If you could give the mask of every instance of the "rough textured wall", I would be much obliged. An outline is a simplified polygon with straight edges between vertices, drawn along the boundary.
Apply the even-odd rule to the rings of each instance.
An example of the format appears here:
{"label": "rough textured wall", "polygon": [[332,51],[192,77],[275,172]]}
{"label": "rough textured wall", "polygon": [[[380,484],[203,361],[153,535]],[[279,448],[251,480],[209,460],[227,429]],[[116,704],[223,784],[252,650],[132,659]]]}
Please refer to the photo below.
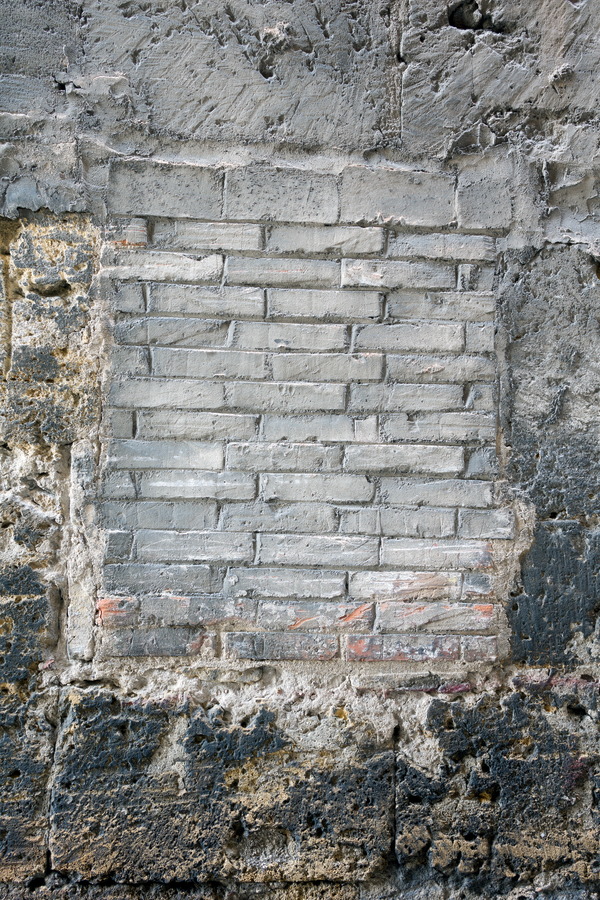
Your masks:
{"label": "rough textured wall", "polygon": [[0,897],[136,898],[191,895],[203,900],[468,900],[503,897],[590,900],[600,891],[598,781],[598,326],[600,237],[597,189],[599,8],[595,0],[435,0],[268,2],[3,0],[0,101],[2,441]]}

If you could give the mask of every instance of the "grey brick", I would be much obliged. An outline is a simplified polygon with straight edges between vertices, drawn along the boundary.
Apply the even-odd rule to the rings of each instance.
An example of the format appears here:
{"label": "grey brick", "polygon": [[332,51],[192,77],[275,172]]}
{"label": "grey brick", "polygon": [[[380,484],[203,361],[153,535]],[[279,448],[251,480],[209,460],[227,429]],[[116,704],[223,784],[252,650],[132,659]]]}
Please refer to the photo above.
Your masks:
{"label": "grey brick", "polygon": [[366,228],[335,226],[274,225],[267,228],[267,250],[271,252],[288,253],[353,255],[368,254],[381,254],[384,246],[384,229],[374,227]]}
{"label": "grey brick", "polygon": [[345,406],[345,386],[340,384],[289,383],[284,382],[227,382],[224,387],[227,407],[258,412],[298,412],[328,410],[343,410]]}
{"label": "grey brick", "polygon": [[493,323],[476,324],[470,323],[466,327],[466,350],[469,352],[486,352],[493,353],[495,348],[495,331]]}
{"label": "grey brick", "polygon": [[339,415],[317,415],[306,416],[287,416],[265,415],[262,420],[262,436],[265,440],[280,441],[285,440],[296,441],[318,441],[345,442],[378,440],[377,416],[355,419],[347,416]]}
{"label": "grey brick", "polygon": [[494,417],[480,412],[447,412],[443,413],[426,413],[408,417],[405,413],[381,417],[381,439],[391,441],[402,440],[455,442],[472,441],[495,441],[496,425]]}
{"label": "grey brick", "polygon": [[148,628],[120,629],[105,633],[100,652],[100,657],[138,657],[160,657],[197,656],[210,661],[216,657],[216,642],[215,635],[204,632],[195,632],[191,629],[165,627],[163,628]]}
{"label": "grey brick", "polygon": [[354,413],[385,412],[407,411],[412,412],[463,408],[463,391],[461,385],[436,384],[407,384],[391,383],[389,384],[379,384],[351,385],[348,411]]}
{"label": "grey brick", "polygon": [[166,313],[185,314],[226,319],[241,318],[262,318],[264,311],[264,292],[261,288],[247,287],[198,287],[190,285],[160,284],[148,285],[148,311],[152,313]]}
{"label": "grey brick", "polygon": [[456,532],[455,521],[456,516],[454,509],[427,507],[412,509],[393,507],[385,507],[380,510],[381,534],[388,536],[397,536],[431,538],[431,537],[442,538],[454,537]]}
{"label": "grey brick", "polygon": [[475,509],[464,509],[459,511],[458,532],[459,536],[465,538],[510,539],[515,538],[515,525],[514,514],[511,509],[479,510]]}
{"label": "grey brick", "polygon": [[313,319],[326,321],[335,320],[346,322],[357,321],[367,321],[380,318],[382,313],[382,295],[371,291],[311,290],[275,289],[267,291],[268,304],[268,315],[274,318]]}
{"label": "grey brick", "polygon": [[108,455],[108,464],[116,468],[127,469],[199,469],[220,471],[223,467],[224,450],[221,444],[192,441],[178,441],[168,440],[148,441],[136,440],[113,441],[109,446]]}
{"label": "grey brick", "polygon": [[132,474],[128,472],[109,472],[102,478],[101,496],[108,499],[133,499],[136,495],[136,491],[134,478]]}
{"label": "grey brick", "polygon": [[445,292],[393,292],[388,295],[388,315],[393,319],[451,320],[479,322],[493,320],[495,311],[495,299],[493,295],[488,294]]}
{"label": "grey brick", "polygon": [[158,596],[145,596],[141,602],[140,617],[142,624],[166,626],[201,626],[205,628],[226,627],[254,627],[256,622],[257,601],[243,598],[176,596],[170,597],[163,594]]}
{"label": "grey brick", "polygon": [[386,261],[343,259],[341,271],[341,287],[369,287],[377,289],[412,288],[448,289],[455,288],[456,282],[455,269],[453,265],[439,262],[424,263],[420,262]]}
{"label": "grey brick", "polygon": [[135,537],[135,544],[138,560],[149,562],[208,562],[215,561],[250,562],[254,556],[254,542],[251,534],[231,532],[191,531],[137,530]]}
{"label": "grey brick", "polygon": [[225,399],[223,383],[196,381],[180,379],[173,381],[168,379],[146,378],[117,379],[110,385],[109,400],[116,407],[183,409],[217,409],[224,407]]}
{"label": "grey brick", "polygon": [[376,600],[385,599],[430,601],[435,600],[454,600],[460,597],[463,577],[460,573],[454,572],[385,571],[380,570],[351,573],[349,583],[349,596],[358,600]]}
{"label": "grey brick", "polygon": [[227,261],[225,278],[228,284],[272,287],[294,287],[335,288],[340,286],[340,263],[332,261],[291,258],[264,258],[236,257],[230,256]]}
{"label": "grey brick", "polygon": [[375,471],[388,472],[426,472],[434,474],[459,474],[464,469],[464,451],[462,447],[447,447],[432,445],[418,445],[408,444],[402,445],[380,444],[355,444],[345,448],[344,469],[353,472]]}
{"label": "grey brick", "polygon": [[129,438],[133,437],[134,431],[134,415],[130,410],[110,409],[105,412],[103,424],[109,437],[118,438]]}
{"label": "grey brick", "polygon": [[145,160],[113,160],[110,165],[107,206],[110,213],[140,216],[169,216],[219,219],[221,214],[223,174],[219,170],[186,165],[162,164]]}
{"label": "grey brick", "polygon": [[418,634],[402,635],[391,634],[379,635],[357,635],[346,637],[346,648],[347,659],[351,661],[380,661],[413,662],[456,660],[460,657],[460,637],[450,635],[422,635]]}
{"label": "grey brick", "polygon": [[155,473],[141,473],[140,478],[140,497],[150,499],[203,499],[207,498],[243,500],[253,499],[256,492],[254,476],[243,473],[225,472],[191,472],[187,471],[173,472],[165,472]]}
{"label": "grey brick", "polygon": [[213,441],[228,439],[238,440],[251,439],[257,434],[258,416],[253,415],[167,410],[142,411],[137,414],[137,434],[140,439],[175,438],[182,438]]}
{"label": "grey brick", "polygon": [[260,379],[266,377],[267,371],[265,354],[260,352],[219,350],[152,348],[152,373],[157,376],[200,378],[249,378]]}
{"label": "grey brick", "polygon": [[483,384],[479,383],[471,386],[468,396],[465,402],[465,408],[468,410],[487,412],[495,411],[496,407],[495,392],[495,384]]}
{"label": "grey brick", "polygon": [[157,502],[148,501],[142,502],[104,502],[101,507],[101,515],[106,527],[136,530],[141,528],[209,530],[217,527],[217,505],[215,501],[205,500],[189,503]]}
{"label": "grey brick", "polygon": [[377,565],[379,554],[379,541],[378,537],[362,536],[334,535],[263,534],[258,538],[259,542],[257,552],[259,563],[272,564],[284,564],[292,562],[302,565],[307,565],[331,567],[346,565],[360,566],[365,565]]}
{"label": "grey brick", "polygon": [[464,326],[459,323],[410,323],[386,325],[382,324],[359,326],[355,329],[354,350],[413,351],[421,350],[426,352],[441,351],[462,351],[464,346]]}
{"label": "grey brick", "polygon": [[491,505],[493,501],[493,494],[492,485],[488,482],[483,481],[453,480],[436,480],[430,481],[408,480],[404,481],[394,478],[383,478],[381,482],[380,493],[383,501],[391,504],[411,506],[416,505],[463,507],[486,507]]}
{"label": "grey brick", "polygon": [[234,326],[230,345],[243,349],[256,350],[307,350],[312,351],[337,350],[345,350],[348,340],[346,327],[340,324],[300,324],[260,322],[253,323],[245,322],[237,322]]}
{"label": "grey brick", "polygon": [[448,225],[454,220],[454,180],[448,176],[423,172],[408,171],[389,167],[370,168],[356,165],[347,167],[343,172],[341,187],[341,222],[398,222],[402,224],[424,226]]}
{"label": "grey brick", "polygon": [[380,380],[383,374],[383,356],[379,354],[339,354],[335,353],[321,354],[286,353],[275,355],[271,358],[273,377],[278,380],[325,382],[359,382]]}
{"label": "grey brick", "polygon": [[110,370],[112,376],[119,375],[145,376],[150,374],[150,363],[149,354],[146,348],[140,347],[131,347],[117,346],[110,349]]}
{"label": "grey brick", "polygon": [[127,313],[143,313],[145,310],[145,304],[144,291],[141,284],[125,283],[114,286],[110,300],[110,305],[115,311]]}
{"label": "grey brick", "polygon": [[190,250],[198,249],[203,250],[230,250],[249,251],[263,249],[263,230],[262,226],[252,224],[182,221],[176,221],[160,221],[155,223],[153,231],[153,243],[163,248]]}
{"label": "grey brick", "polygon": [[410,383],[423,382],[469,383],[475,381],[490,381],[495,378],[496,368],[494,360],[486,357],[461,355],[452,357],[434,356],[408,356],[388,355],[386,363],[387,376],[390,380]]}
{"label": "grey brick", "polygon": [[105,544],[104,553],[104,557],[106,561],[126,560],[130,558],[133,544],[133,534],[127,531],[118,531],[113,530],[104,532],[104,538]]}
{"label": "grey brick", "polygon": [[492,577],[488,574],[477,572],[473,572],[464,574],[462,596],[469,599],[484,597],[490,597],[494,595],[494,586]]}
{"label": "grey brick", "polygon": [[338,656],[338,642],[337,637],[329,635],[277,633],[244,634],[240,633],[229,633],[224,636],[226,657],[234,659],[270,660],[329,660]]}
{"label": "grey brick", "polygon": [[495,238],[484,236],[440,233],[442,234],[417,235],[399,234],[390,237],[387,256],[391,258],[414,258],[474,261],[493,261],[495,257]]}
{"label": "grey brick", "polygon": [[258,568],[229,568],[223,589],[228,595],[243,596],[250,592],[256,597],[309,599],[314,598],[332,600],[344,597],[346,585],[345,573],[338,571],[322,571],[312,568],[303,569],[297,567],[289,568],[285,567],[273,569],[262,567]]}
{"label": "grey brick", "polygon": [[379,604],[377,615],[377,630],[384,632],[424,631],[437,633],[459,632],[487,632],[496,625],[496,608],[492,605],[435,602],[429,603],[400,602],[384,601]]}
{"label": "grey brick", "polygon": [[318,533],[335,531],[335,516],[333,508],[324,504],[312,503],[292,503],[254,502],[226,504],[222,507],[220,526],[222,530],[261,532]]}
{"label": "grey brick", "polygon": [[259,627],[273,629],[286,629],[297,633],[339,629],[346,631],[359,631],[372,628],[374,620],[374,606],[370,603],[333,603],[329,601],[310,601],[289,601],[285,603],[274,601],[261,601],[258,606],[257,623]]}
{"label": "grey brick", "polygon": [[129,595],[143,593],[172,592],[176,594],[209,592],[220,589],[220,581],[214,571],[207,565],[155,565],[134,563],[136,564],[109,565],[103,568],[103,578],[105,589],[112,593]]}
{"label": "grey brick", "polygon": [[364,476],[348,475],[295,474],[284,475],[269,474],[261,477],[261,490],[265,500],[276,499],[290,501],[301,501],[362,502],[371,500],[374,492],[374,485]]}
{"label": "grey brick", "polygon": [[341,469],[342,452],[340,447],[326,446],[315,443],[274,443],[255,442],[251,443],[230,443],[227,447],[226,468],[248,471],[287,472],[331,472]]}
{"label": "grey brick", "polygon": [[499,464],[496,449],[495,447],[480,447],[470,453],[467,465],[466,472],[467,477],[472,478],[494,478],[498,476],[499,468]]}
{"label": "grey brick", "polygon": [[336,511],[339,523],[338,528],[339,532],[345,534],[370,534],[379,535],[381,532],[379,514],[379,509],[376,507],[339,507]]}
{"label": "grey brick", "polygon": [[248,166],[228,170],[226,175],[225,204],[226,218],[233,219],[267,220],[296,222],[335,223],[338,217],[338,194],[335,176],[315,174],[302,169],[280,168],[269,166]]}
{"label": "grey brick", "polygon": [[166,317],[145,317],[147,318],[128,319],[116,323],[114,331],[115,340],[121,344],[201,347],[224,346],[228,337],[228,323],[216,320],[190,319]]}
{"label": "grey brick", "polygon": [[423,569],[474,569],[489,568],[492,564],[491,548],[489,544],[475,541],[425,540],[405,538],[382,538],[381,561],[383,565],[390,566]]}
{"label": "grey brick", "polygon": [[459,291],[492,291],[494,284],[495,268],[492,266],[484,266],[464,263],[458,266],[457,273],[457,287]]}
{"label": "grey brick", "polygon": [[496,660],[498,656],[498,641],[496,636],[472,636],[461,637],[461,642],[463,658],[466,662],[474,662],[485,661],[492,662]]}
{"label": "grey brick", "polygon": [[213,254],[200,258],[179,253],[169,253],[154,251],[130,251],[122,251],[115,255],[112,265],[104,265],[103,274],[108,277],[125,281],[171,282],[197,284],[219,284],[223,271],[223,256]]}
{"label": "grey brick", "polygon": [[459,176],[457,198],[458,223],[461,228],[470,229],[504,229],[509,227],[512,219],[512,200],[510,192],[506,190],[506,178],[495,179],[490,177],[490,173],[472,172],[467,171]]}

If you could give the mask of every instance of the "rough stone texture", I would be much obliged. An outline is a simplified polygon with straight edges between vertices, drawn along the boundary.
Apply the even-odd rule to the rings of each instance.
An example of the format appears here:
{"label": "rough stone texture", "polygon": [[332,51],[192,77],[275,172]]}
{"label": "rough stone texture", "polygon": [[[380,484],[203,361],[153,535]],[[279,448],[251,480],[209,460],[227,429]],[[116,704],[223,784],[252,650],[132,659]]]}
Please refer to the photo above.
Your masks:
{"label": "rough stone texture", "polygon": [[62,900],[477,900],[596,900],[600,896],[598,782],[598,258],[598,113],[599,5],[592,0],[325,0],[321,1],[2,0],[0,127],[1,262],[0,629],[0,900],[53,897]]}

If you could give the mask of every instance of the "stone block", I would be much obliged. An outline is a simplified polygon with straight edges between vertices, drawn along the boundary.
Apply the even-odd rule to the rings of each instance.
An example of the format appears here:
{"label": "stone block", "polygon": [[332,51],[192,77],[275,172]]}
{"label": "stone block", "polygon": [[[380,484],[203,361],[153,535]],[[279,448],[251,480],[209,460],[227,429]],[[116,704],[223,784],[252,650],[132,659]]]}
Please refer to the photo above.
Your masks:
{"label": "stone block", "polygon": [[335,223],[338,217],[338,194],[335,176],[319,175],[304,170],[266,166],[248,166],[227,170],[225,193],[225,213],[227,218],[242,220],[263,220],[308,223]]}
{"label": "stone block", "polygon": [[454,219],[454,180],[448,176],[430,173],[410,171],[388,167],[372,168],[357,165],[348,167],[343,171],[340,191],[341,201],[341,222],[388,222],[422,226],[438,226],[450,224]]}

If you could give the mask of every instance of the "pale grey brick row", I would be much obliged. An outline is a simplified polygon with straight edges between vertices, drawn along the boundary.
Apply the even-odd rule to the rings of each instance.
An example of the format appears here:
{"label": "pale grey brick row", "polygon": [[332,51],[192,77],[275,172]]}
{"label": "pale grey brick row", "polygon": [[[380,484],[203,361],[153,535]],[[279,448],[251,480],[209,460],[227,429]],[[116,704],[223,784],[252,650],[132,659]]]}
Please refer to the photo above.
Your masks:
{"label": "pale grey brick row", "polygon": [[197,500],[193,502],[176,502],[172,501],[158,502],[149,501],[123,502],[110,501],[102,503],[100,509],[100,516],[106,527],[124,530],[136,530],[142,528],[206,530],[216,529],[218,518],[218,508],[215,500]]}
{"label": "pale grey brick row", "polygon": [[374,570],[374,571],[350,572],[348,592],[350,597],[359,600],[379,600],[392,599],[405,601],[414,600],[426,601],[441,600],[459,600],[462,594],[463,575],[459,572],[449,571],[428,572],[418,571],[396,571]]}
{"label": "pale grey brick row", "polygon": [[398,412],[402,411],[415,412],[425,411],[462,409],[464,405],[462,385],[442,384],[405,384],[395,383],[385,384],[378,383],[351,385],[347,410],[352,413]]}
{"label": "pale grey brick row", "polygon": [[496,254],[496,243],[494,238],[484,236],[441,233],[435,234],[397,234],[389,237],[387,257],[411,259],[415,258],[472,261],[493,261]]}
{"label": "pale grey brick row", "polygon": [[278,412],[337,411],[343,411],[346,403],[346,387],[342,384],[328,384],[281,382],[224,382],[226,407],[256,412]]}
{"label": "pale grey brick row", "polygon": [[234,472],[219,472],[189,471],[142,472],[139,476],[138,495],[140,499],[191,499],[250,500],[256,496],[256,480],[253,475]]}
{"label": "pale grey brick row", "polygon": [[281,225],[277,224],[267,227],[267,252],[311,255],[315,254],[350,255],[374,254],[381,255],[384,249],[385,233],[383,228],[314,226],[298,224],[294,225]]}
{"label": "pale grey brick row", "polygon": [[336,508],[336,514],[338,521],[338,529],[340,533],[349,534],[372,534],[377,535],[381,534],[380,509],[375,506],[359,506],[357,507],[340,507]]}
{"label": "pale grey brick row", "polygon": [[259,628],[274,630],[288,630],[298,634],[339,629],[347,632],[369,630],[373,627],[375,616],[374,604],[342,603],[335,603],[317,600],[280,602],[263,600],[258,603],[256,623]]}
{"label": "pale grey brick row", "polygon": [[469,322],[466,326],[466,350],[469,352],[486,352],[493,353],[495,348],[495,329],[493,323],[475,324]]}
{"label": "pale grey brick row", "polygon": [[433,474],[459,475],[464,469],[464,451],[462,447],[448,447],[436,445],[422,445],[410,444],[402,445],[380,444],[353,444],[345,448],[344,457],[344,470],[351,472],[425,472]]}
{"label": "pale grey brick row", "polygon": [[379,381],[383,375],[384,358],[382,354],[369,353],[343,354],[332,353],[326,354],[287,353],[274,355],[270,358],[273,378],[278,381],[341,382],[360,382]]}
{"label": "pale grey brick row", "polygon": [[483,508],[491,506],[493,502],[493,487],[489,482],[447,479],[423,481],[417,479],[381,478],[379,493],[382,503],[401,506],[420,506],[479,507]]}
{"label": "pale grey brick row", "polygon": [[122,560],[127,560],[131,558],[133,547],[133,533],[121,530],[106,530],[104,533],[104,559],[108,562],[112,562]]}
{"label": "pale grey brick row", "polygon": [[388,354],[386,358],[386,372],[389,380],[408,383],[427,382],[466,383],[492,381],[496,375],[496,364],[494,359],[489,357],[460,355],[455,357],[441,356],[404,356]]}
{"label": "pale grey brick row", "polygon": [[135,535],[135,551],[139,560],[143,562],[211,562],[215,561],[238,562],[251,562],[254,557],[254,540],[252,535],[248,533],[205,531],[186,531],[182,532],[139,529]]}
{"label": "pale grey brick row", "polygon": [[353,350],[403,351],[414,352],[421,350],[430,353],[435,351],[460,352],[464,350],[464,325],[460,323],[418,322],[420,323],[378,324],[355,327],[353,335]]}
{"label": "pale grey brick row", "polygon": [[108,449],[108,465],[117,469],[189,469],[215,471],[223,470],[224,462],[223,444],[184,440],[164,440],[148,441],[136,440],[117,440],[110,443]]}
{"label": "pale grey brick row", "polygon": [[347,167],[342,174],[340,189],[340,221],[345,222],[396,222],[403,225],[434,226],[448,225],[454,221],[454,179],[445,175],[403,170],[390,167],[369,168],[365,166],[356,165]]}
{"label": "pale grey brick row", "polygon": [[448,540],[440,541],[413,539],[382,538],[381,549],[381,565],[386,566],[411,569],[484,569],[492,566],[491,544],[475,541],[456,541]]}
{"label": "pale grey brick row", "polygon": [[331,475],[307,473],[283,475],[273,474],[264,474],[260,476],[260,493],[264,500],[354,503],[367,502],[372,500],[375,490],[374,484],[366,477],[359,475]]}
{"label": "pale grey brick row", "polygon": [[[167,438],[215,441],[222,440],[251,440],[257,436],[259,419],[259,415],[220,413],[156,409],[146,411],[142,410],[137,413],[137,435],[139,439],[153,440]],[[117,413],[125,412],[117,409]]]}
{"label": "pale grey brick row", "polygon": [[350,288],[367,287],[378,290],[404,288],[424,288],[442,290],[455,288],[457,284],[456,266],[440,262],[420,262],[388,261],[357,259],[343,259],[341,267],[341,286]]}
{"label": "pale grey brick row", "polygon": [[458,530],[459,536],[463,538],[510,539],[515,538],[515,522],[513,510],[508,509],[482,510],[464,509],[459,511]]}
{"label": "pale grey brick row", "polygon": [[409,319],[438,320],[482,322],[493,320],[495,312],[495,300],[494,295],[463,292],[407,292],[390,292],[387,297],[387,315],[392,319]]}
{"label": "pale grey brick row", "polygon": [[377,607],[374,633],[397,632],[420,632],[445,633],[484,632],[492,630],[497,624],[497,610],[491,603],[484,606],[462,603],[444,603],[440,602],[424,603],[382,601]]}
{"label": "pale grey brick row", "polygon": [[289,503],[285,504],[255,501],[250,503],[225,504],[222,508],[219,523],[221,529],[227,531],[271,532],[308,533],[326,533],[335,531],[337,522],[334,507],[321,503]]}
{"label": "pale grey brick row", "polygon": [[229,322],[225,321],[205,319],[192,319],[172,317],[146,317],[125,319],[117,322],[114,327],[114,338],[117,343],[137,345],[156,345],[193,347],[223,347],[227,344],[229,332]]}
{"label": "pale grey brick row", "polygon": [[129,250],[129,251],[110,251],[110,256],[103,254],[103,268],[100,273],[105,277],[122,281],[169,282],[195,284],[219,284],[223,276],[224,258],[218,254],[213,254],[200,258],[180,253],[168,253],[156,251]]}
{"label": "pale grey brick row", "polygon": [[226,469],[256,472],[329,472],[340,471],[342,464],[342,448],[338,446],[326,446],[316,443],[280,443],[253,442],[245,443],[232,442],[227,445],[226,454]]}
{"label": "pale grey brick row", "polygon": [[336,288],[340,286],[340,263],[335,261],[280,257],[272,258],[265,257],[257,258],[228,256],[225,267],[225,280],[227,284],[272,287],[293,287]]}
{"label": "pale grey brick row", "polygon": [[109,403],[116,407],[128,407],[136,409],[195,409],[200,410],[225,408],[225,396],[224,383],[178,379],[176,383],[167,379],[149,378],[122,378],[113,380],[109,390]]}
{"label": "pale grey brick row", "polygon": [[113,377],[122,375],[143,376],[150,374],[150,355],[148,349],[144,347],[114,346],[110,350],[110,370]]}
{"label": "pale grey brick row", "polygon": [[236,660],[317,660],[321,661],[332,660],[339,656],[339,642],[337,636],[322,634],[268,633],[246,634],[239,632],[231,632],[223,635],[224,652],[225,658]]}
{"label": "pale grey brick row", "polygon": [[435,538],[447,538],[454,537],[456,533],[456,514],[454,509],[429,507],[416,509],[410,509],[395,507],[383,507],[380,511],[381,534],[385,536]]}
{"label": "pale grey brick row", "polygon": [[111,160],[109,173],[107,203],[109,212],[125,215],[211,219],[220,219],[222,211],[223,187],[224,177],[223,172],[213,168],[180,164],[165,164],[147,160],[119,160]]}
{"label": "pale grey brick row", "polygon": [[477,412],[445,412],[443,413],[423,413],[416,415],[409,415],[405,413],[386,415],[381,417],[380,431],[382,441],[436,441],[458,443],[470,441],[495,441],[496,425],[494,417],[488,414]]}
{"label": "pale grey brick row", "polygon": [[152,374],[161,377],[180,377],[206,379],[220,378],[233,379],[262,379],[268,376],[267,358],[264,352],[220,350],[152,348],[150,352],[152,361]]}
{"label": "pale grey brick row", "polygon": [[260,430],[262,439],[270,441],[289,441],[358,442],[378,441],[378,416],[369,416],[362,418],[354,418],[342,415],[325,415],[321,414],[300,416],[280,416],[267,414],[262,417]]}
{"label": "pale grey brick row", "polygon": [[274,568],[265,567],[255,568],[229,568],[224,583],[224,593],[233,596],[245,596],[249,593],[256,597],[263,598],[298,599],[302,600],[311,598],[329,600],[342,599],[346,592],[346,573],[342,571],[324,571],[313,568],[286,567]]}
{"label": "pale grey brick row", "polygon": [[148,296],[148,312],[152,314],[176,314],[211,318],[236,319],[260,319],[264,316],[265,306],[265,298],[263,289],[252,287],[198,287],[190,285],[168,284],[151,284],[147,286]]}
{"label": "pale grey brick row", "polygon": [[318,566],[335,568],[340,566],[368,566],[377,565],[379,561],[379,538],[370,536],[283,534],[257,534],[257,560],[259,564],[274,565],[285,565],[292,561],[299,565]]}
{"label": "pale grey brick row", "polygon": [[338,221],[338,190],[335,176],[317,174],[300,169],[280,168],[264,165],[252,165],[227,170],[225,192],[225,218],[241,220],[267,220],[283,222],[310,222],[328,224]]}
{"label": "pale grey brick row", "polygon": [[205,628],[222,627],[254,628],[256,624],[258,601],[253,599],[225,597],[221,595],[204,597],[184,596],[169,597],[163,594],[155,596],[145,596],[141,599],[139,618],[142,625],[175,626],[201,626]]}
{"label": "pale grey brick row", "polygon": [[341,324],[304,324],[260,322],[234,322],[229,345],[235,348],[251,350],[300,350],[313,351],[346,350],[349,340],[349,329]]}
{"label": "pale grey brick row", "polygon": [[262,249],[264,245],[263,227],[255,224],[187,221],[177,220],[162,220],[154,223],[152,238],[152,243],[160,248],[179,250],[218,250],[257,251]]}
{"label": "pale grey brick row", "polygon": [[165,565],[130,563],[131,564],[105,565],[102,573],[104,590],[110,593],[127,595],[136,594],[167,592],[178,594],[195,594],[221,591],[223,584],[223,576],[218,570],[205,565]]}
{"label": "pale grey brick row", "polygon": [[102,479],[100,495],[106,499],[113,499],[124,500],[135,499],[137,495],[136,481],[133,473],[124,471],[105,473]]}
{"label": "pale grey brick row", "polygon": [[382,314],[382,294],[370,291],[366,291],[270,289],[267,292],[267,309],[269,318],[324,320],[322,321],[336,320],[345,322],[366,321],[380,318]]}

